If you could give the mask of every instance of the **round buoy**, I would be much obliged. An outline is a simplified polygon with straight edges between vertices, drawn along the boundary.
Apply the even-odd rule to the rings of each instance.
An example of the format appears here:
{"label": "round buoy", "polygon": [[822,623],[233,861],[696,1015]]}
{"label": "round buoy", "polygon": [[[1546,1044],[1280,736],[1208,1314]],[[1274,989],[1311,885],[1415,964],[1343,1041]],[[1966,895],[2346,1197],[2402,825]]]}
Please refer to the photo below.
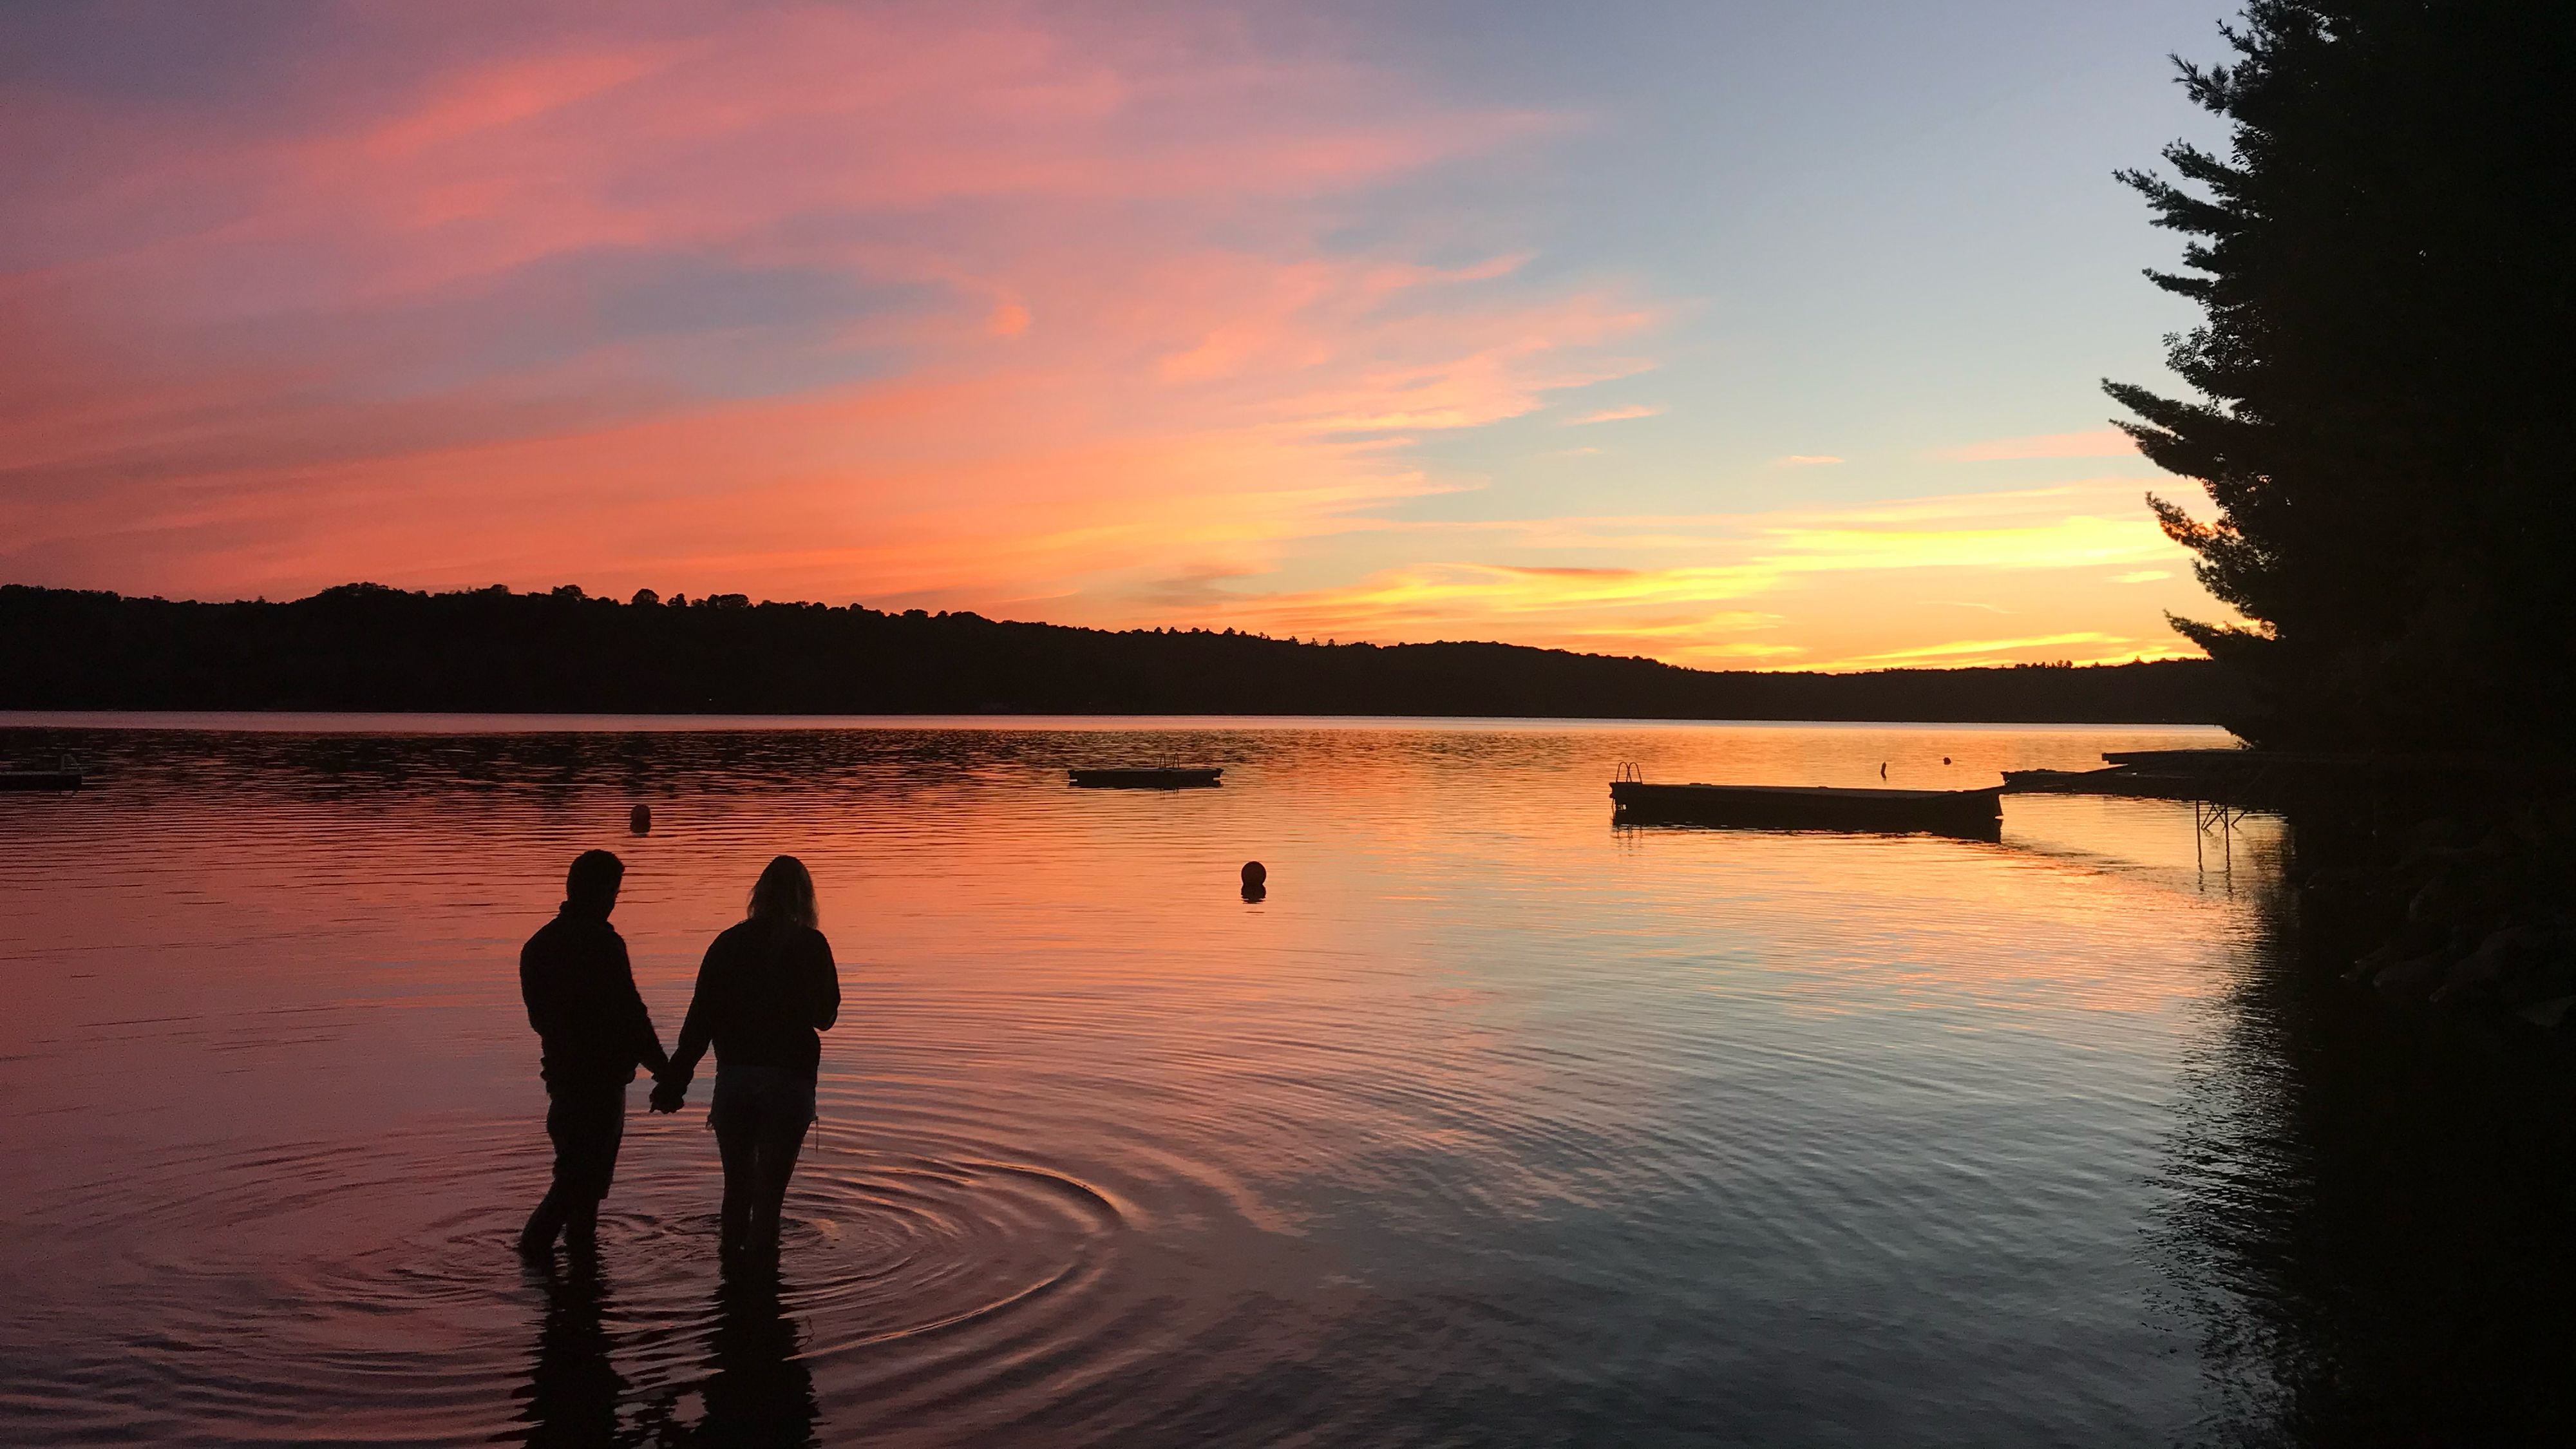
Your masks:
{"label": "round buoy", "polygon": [[652,819],[649,806],[639,803],[633,807],[630,817],[630,832],[639,836],[648,834],[651,828]]}
{"label": "round buoy", "polygon": [[1260,861],[1251,861],[1244,864],[1241,870],[1241,892],[1246,901],[1258,901],[1266,895],[1266,868]]}

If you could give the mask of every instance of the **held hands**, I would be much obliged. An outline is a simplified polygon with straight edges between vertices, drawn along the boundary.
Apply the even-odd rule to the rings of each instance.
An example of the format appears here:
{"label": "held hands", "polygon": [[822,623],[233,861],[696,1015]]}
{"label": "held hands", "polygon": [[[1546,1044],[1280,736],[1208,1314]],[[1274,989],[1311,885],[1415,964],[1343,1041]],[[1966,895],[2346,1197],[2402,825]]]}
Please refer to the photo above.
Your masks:
{"label": "held hands", "polygon": [[660,1113],[676,1113],[683,1105],[688,1084],[686,1078],[672,1079],[657,1077],[649,1098],[649,1111]]}

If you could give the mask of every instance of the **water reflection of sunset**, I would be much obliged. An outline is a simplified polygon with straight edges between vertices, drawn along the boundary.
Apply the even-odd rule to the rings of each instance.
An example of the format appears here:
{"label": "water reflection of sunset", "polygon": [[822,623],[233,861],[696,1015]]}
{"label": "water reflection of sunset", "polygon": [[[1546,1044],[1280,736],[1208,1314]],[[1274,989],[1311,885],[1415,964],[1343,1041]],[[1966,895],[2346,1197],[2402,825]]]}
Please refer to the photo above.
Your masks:
{"label": "water reflection of sunset", "polygon": [[[869,728],[307,734],[336,722],[274,717],[231,734],[79,733],[101,787],[9,815],[0,943],[16,966],[0,1087],[31,1105],[11,1148],[31,1219],[64,1243],[120,1233],[166,1270],[106,1293],[80,1253],[10,1267],[20,1300],[50,1304],[53,1342],[114,1341],[117,1305],[146,1294],[194,1364],[148,1401],[111,1389],[84,1411],[107,1423],[241,1425],[226,1376],[298,1383],[288,1415],[337,1402],[293,1366],[323,1351],[378,1367],[373,1401],[479,1439],[498,1426],[436,1383],[498,1384],[517,1370],[473,1324],[516,1313],[514,1280],[479,1267],[536,1181],[533,1052],[509,964],[576,850],[605,845],[629,866],[617,920],[667,1039],[704,946],[775,852],[812,867],[845,982],[842,1020],[824,1039],[822,1117],[790,1201],[792,1280],[776,1311],[809,1368],[817,1420],[934,1444],[1039,1418],[1130,1441],[1208,1385],[1302,1361],[1411,1379],[1419,1295],[1460,1302],[1481,1375],[1547,1374],[1552,1350],[1475,1307],[1494,1274],[1526,1311],[1563,1293],[1607,1293],[1613,1320],[1678,1343],[1832,1342],[1903,1380],[1985,1355],[1944,1327],[1959,1296],[2008,1280],[2059,1326],[2010,1350],[2037,1363],[2138,1334],[2145,1284],[2130,1251],[2175,1059],[2271,870],[2261,832],[2236,841],[2232,875],[2194,868],[2187,806],[2015,798],[2001,842],[1614,826],[1605,783],[1622,762],[1658,777],[1987,784],[2000,768],[2083,766],[2105,749],[2196,739],[2103,729],[1355,721],[893,722]],[[604,1342],[625,1313],[697,1326],[616,1349],[623,1415],[691,1401],[695,1336],[734,1322],[700,1280],[714,1153],[698,1110],[635,1117],[604,1233],[617,1272]],[[1223,765],[1222,788],[1174,792],[1070,790],[1065,766],[1149,759]],[[298,1326],[219,1338],[212,1324],[269,1321],[253,1285],[290,1272],[314,1283]],[[1104,1397],[992,1378],[994,1364],[1035,1342]],[[1258,857],[1271,871],[1265,900],[1241,900],[1235,869]]]}

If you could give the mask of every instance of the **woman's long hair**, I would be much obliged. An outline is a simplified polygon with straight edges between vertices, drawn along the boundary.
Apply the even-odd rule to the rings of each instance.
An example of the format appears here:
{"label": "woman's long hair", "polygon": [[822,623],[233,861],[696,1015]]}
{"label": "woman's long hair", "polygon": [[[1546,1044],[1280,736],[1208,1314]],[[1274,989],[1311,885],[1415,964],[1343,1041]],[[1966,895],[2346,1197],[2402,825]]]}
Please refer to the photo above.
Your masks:
{"label": "woman's long hair", "polygon": [[779,855],[767,865],[750,892],[747,909],[748,918],[755,920],[792,922],[810,929],[818,927],[818,912],[814,885],[807,869],[795,856]]}

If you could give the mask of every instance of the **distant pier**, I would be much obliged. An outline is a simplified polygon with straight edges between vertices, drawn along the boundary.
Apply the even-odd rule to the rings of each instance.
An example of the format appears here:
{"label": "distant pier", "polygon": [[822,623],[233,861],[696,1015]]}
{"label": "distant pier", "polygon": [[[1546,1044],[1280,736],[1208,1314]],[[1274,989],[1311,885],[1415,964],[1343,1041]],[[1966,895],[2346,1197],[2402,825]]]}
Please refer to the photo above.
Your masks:
{"label": "distant pier", "polygon": [[2005,793],[2079,794],[2197,801],[2240,808],[2277,809],[2332,800],[2347,804],[2441,796],[2479,796],[2565,788],[2576,781],[2576,759],[2451,754],[2381,754],[2202,749],[2104,752],[2105,767],[2089,771],[2005,770]]}

